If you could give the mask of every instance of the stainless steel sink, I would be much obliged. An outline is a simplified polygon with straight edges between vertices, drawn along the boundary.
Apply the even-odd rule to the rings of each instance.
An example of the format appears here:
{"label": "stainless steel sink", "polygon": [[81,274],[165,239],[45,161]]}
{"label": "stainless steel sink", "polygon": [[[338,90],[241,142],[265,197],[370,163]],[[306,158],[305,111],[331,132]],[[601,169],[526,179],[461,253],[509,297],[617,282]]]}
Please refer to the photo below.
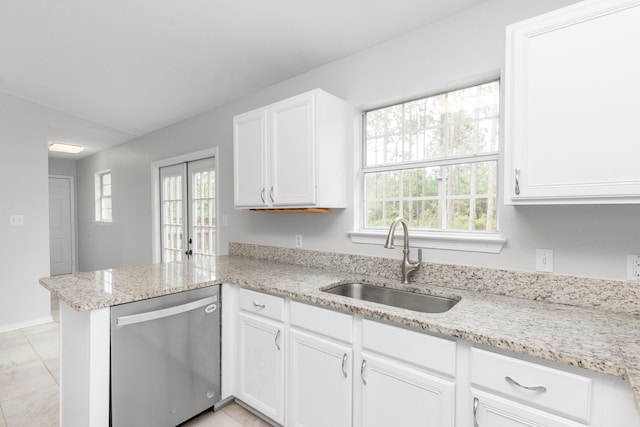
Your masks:
{"label": "stainless steel sink", "polygon": [[412,292],[360,283],[344,283],[325,289],[324,292],[387,305],[425,313],[442,313],[447,311],[457,304],[458,300],[449,298],[416,293]]}

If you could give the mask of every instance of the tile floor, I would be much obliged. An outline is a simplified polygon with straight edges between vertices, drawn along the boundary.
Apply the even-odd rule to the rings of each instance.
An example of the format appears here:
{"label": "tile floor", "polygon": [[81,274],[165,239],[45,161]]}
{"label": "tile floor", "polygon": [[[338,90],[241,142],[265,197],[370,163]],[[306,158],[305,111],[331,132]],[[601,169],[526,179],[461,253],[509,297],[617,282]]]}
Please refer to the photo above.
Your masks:
{"label": "tile floor", "polygon": [[[59,330],[57,301],[52,301],[53,323],[8,332],[0,333],[0,427],[58,427],[59,389]],[[190,427],[260,427],[269,425],[240,406],[234,403],[216,412],[209,411],[183,425]]]}

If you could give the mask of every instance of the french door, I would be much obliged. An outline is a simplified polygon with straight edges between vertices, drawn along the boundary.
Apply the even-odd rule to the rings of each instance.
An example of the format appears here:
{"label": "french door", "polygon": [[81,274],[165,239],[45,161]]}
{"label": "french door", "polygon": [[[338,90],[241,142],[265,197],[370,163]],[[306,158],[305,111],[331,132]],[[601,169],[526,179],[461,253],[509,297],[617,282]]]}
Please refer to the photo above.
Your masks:
{"label": "french door", "polygon": [[187,259],[192,259],[197,262],[205,261],[215,256],[217,244],[216,233],[215,191],[216,185],[215,166],[214,157],[178,164],[160,168],[161,235],[162,245],[161,257],[163,262],[179,261]]}

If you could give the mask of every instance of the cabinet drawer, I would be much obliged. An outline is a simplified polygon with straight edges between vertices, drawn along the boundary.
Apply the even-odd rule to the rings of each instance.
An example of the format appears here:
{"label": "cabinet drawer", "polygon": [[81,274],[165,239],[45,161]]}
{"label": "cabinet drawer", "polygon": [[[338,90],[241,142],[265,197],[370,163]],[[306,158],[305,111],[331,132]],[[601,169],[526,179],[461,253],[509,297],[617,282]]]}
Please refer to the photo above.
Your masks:
{"label": "cabinet drawer", "polygon": [[456,345],[455,341],[444,339],[394,326],[368,320],[363,320],[363,348],[386,355],[432,370],[455,377],[456,363]]}
{"label": "cabinet drawer", "polygon": [[284,298],[263,293],[241,288],[239,294],[239,305],[240,309],[276,320],[284,321]]}
{"label": "cabinet drawer", "polygon": [[290,314],[291,324],[329,337],[351,343],[352,341],[352,316],[348,314],[338,312],[310,305],[292,301],[290,307]]}
{"label": "cabinet drawer", "polygon": [[[474,385],[486,388],[539,407],[552,410],[575,418],[585,422],[589,421],[591,398],[591,379],[559,370],[474,348],[472,354],[471,380]],[[544,387],[537,389],[528,389],[524,387]]]}

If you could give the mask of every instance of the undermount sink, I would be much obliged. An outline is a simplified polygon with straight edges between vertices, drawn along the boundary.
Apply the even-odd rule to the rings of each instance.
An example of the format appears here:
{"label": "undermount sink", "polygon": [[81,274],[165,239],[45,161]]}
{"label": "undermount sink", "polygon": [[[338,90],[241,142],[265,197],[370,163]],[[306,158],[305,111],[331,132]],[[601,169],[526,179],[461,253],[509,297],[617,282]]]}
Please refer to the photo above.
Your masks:
{"label": "undermount sink", "polygon": [[459,300],[449,298],[417,293],[395,289],[359,283],[344,283],[322,290],[325,292],[361,300],[378,303],[410,310],[426,313],[442,313],[451,309]]}

